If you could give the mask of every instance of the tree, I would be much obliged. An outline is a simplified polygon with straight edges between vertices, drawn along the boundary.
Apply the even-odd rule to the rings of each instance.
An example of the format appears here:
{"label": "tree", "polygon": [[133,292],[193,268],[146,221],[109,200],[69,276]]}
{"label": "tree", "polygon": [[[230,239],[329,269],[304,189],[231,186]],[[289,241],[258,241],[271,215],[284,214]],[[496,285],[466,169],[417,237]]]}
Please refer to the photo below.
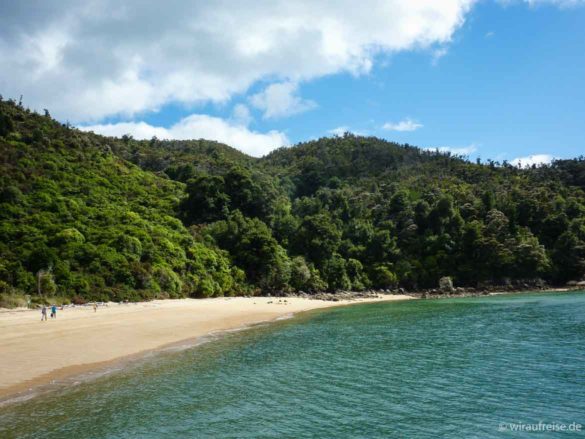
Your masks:
{"label": "tree", "polygon": [[180,210],[187,225],[212,222],[222,218],[227,210],[230,201],[229,197],[225,192],[225,185],[223,177],[219,176],[200,175],[187,183],[187,191],[188,197],[181,203]]}
{"label": "tree", "polygon": [[391,288],[395,287],[398,282],[398,278],[396,274],[392,271],[389,265],[382,264],[378,264],[373,267],[371,276],[374,287],[382,289]]}
{"label": "tree", "polygon": [[14,130],[14,124],[12,119],[9,115],[2,113],[0,113],[0,136],[5,137]]}
{"label": "tree", "polygon": [[54,280],[52,272],[52,267],[50,267],[46,270],[39,270],[37,273],[37,293],[42,296],[42,295],[46,295],[50,296],[56,293],[56,286]]}
{"label": "tree", "polygon": [[428,223],[427,219],[430,213],[431,209],[429,203],[424,200],[419,200],[415,206],[415,221],[419,228],[419,229],[423,230],[427,227]]}
{"label": "tree", "polygon": [[407,210],[409,206],[409,202],[408,195],[405,191],[399,191],[394,194],[390,200],[389,209],[390,213],[394,215]]}
{"label": "tree", "polygon": [[11,185],[5,187],[0,190],[0,203],[12,203],[14,204],[22,202],[23,198],[23,194],[18,187]]}
{"label": "tree", "polygon": [[298,291],[308,288],[311,277],[311,272],[305,260],[302,256],[297,256],[291,259],[291,276],[290,283],[292,287]]}
{"label": "tree", "polygon": [[486,234],[492,237],[502,243],[509,235],[509,221],[504,213],[496,209],[492,209],[487,213],[486,218],[486,226],[485,230]]}
{"label": "tree", "polygon": [[371,263],[380,262],[390,262],[395,260],[400,254],[400,250],[398,246],[397,239],[389,229],[378,229],[371,240],[368,244],[367,253],[367,258]]}
{"label": "tree", "polygon": [[435,287],[438,279],[448,274],[461,286],[473,286],[479,281],[499,281],[538,277],[554,283],[583,279],[585,272],[585,157],[556,161],[546,166],[524,169],[491,161],[486,165],[470,163],[452,155],[350,134],[307,142],[292,148],[281,148],[258,160],[217,142],[204,140],[137,140],[127,136],[119,139],[83,132],[18,106],[14,101],[0,101],[0,281],[6,290],[29,294],[37,290],[36,272],[52,265],[55,286],[61,290],[93,299],[141,300],[156,297],[204,297],[295,289],[312,292],[353,288]]}
{"label": "tree", "polygon": [[362,291],[370,285],[370,281],[364,271],[362,263],[358,260],[351,258],[347,260],[346,267],[346,271],[349,279],[351,283],[351,288],[356,291]]}
{"label": "tree", "polygon": [[517,239],[517,244],[514,250],[514,266],[516,271],[515,275],[520,278],[531,278],[543,275],[550,269],[550,262],[544,246],[540,244],[538,238],[533,235],[528,229],[524,228],[519,231]]}
{"label": "tree", "polygon": [[220,247],[228,250],[235,264],[246,272],[248,280],[267,291],[270,291],[287,288],[291,274],[290,261],[285,251],[273,237],[270,230],[265,223],[256,218],[246,218],[239,211],[235,211],[226,220],[218,222],[210,226],[209,232]]}
{"label": "tree", "polygon": [[252,216],[260,217],[262,212],[262,201],[260,195],[260,188],[255,184],[249,171],[241,167],[232,167],[224,177],[225,185],[225,191],[228,195],[230,199],[230,207],[235,210],[236,209],[240,210],[244,215],[254,217]]}
{"label": "tree", "polygon": [[332,257],[324,261],[324,266],[323,270],[327,284],[330,290],[347,290],[351,289],[351,282],[346,271],[346,261],[338,254],[333,254]]}
{"label": "tree", "polygon": [[579,280],[585,277],[585,241],[573,230],[568,230],[559,237],[554,246],[552,253],[552,259],[555,265],[556,270],[555,277],[557,281],[564,282],[571,280]]}
{"label": "tree", "polygon": [[341,232],[327,214],[323,212],[318,214],[304,218],[298,231],[296,236],[294,248],[298,254],[306,255],[310,261],[319,266],[334,253],[335,253],[341,242]]}

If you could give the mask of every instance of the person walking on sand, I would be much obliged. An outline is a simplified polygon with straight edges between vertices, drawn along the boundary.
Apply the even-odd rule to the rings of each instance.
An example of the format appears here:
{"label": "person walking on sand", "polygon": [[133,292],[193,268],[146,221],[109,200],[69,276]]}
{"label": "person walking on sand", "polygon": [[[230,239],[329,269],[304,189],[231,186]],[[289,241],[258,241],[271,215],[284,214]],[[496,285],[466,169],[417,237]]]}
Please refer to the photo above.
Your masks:
{"label": "person walking on sand", "polygon": [[51,308],[51,318],[55,318],[56,320],[57,309],[56,305],[53,304]]}
{"label": "person walking on sand", "polygon": [[44,304],[41,309],[41,321],[47,321],[47,308]]}
{"label": "person walking on sand", "polygon": [[95,302],[94,301],[93,306],[94,313],[97,312],[97,302]]}

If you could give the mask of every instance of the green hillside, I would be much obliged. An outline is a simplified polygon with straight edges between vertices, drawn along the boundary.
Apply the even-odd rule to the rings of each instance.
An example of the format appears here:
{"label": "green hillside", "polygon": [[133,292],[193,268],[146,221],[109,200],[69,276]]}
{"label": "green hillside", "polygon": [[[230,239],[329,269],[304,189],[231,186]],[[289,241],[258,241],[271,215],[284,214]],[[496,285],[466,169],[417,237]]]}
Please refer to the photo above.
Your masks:
{"label": "green hillside", "polygon": [[66,127],[45,115],[36,114],[3,100],[0,109],[0,293],[37,294],[37,273],[50,273],[40,277],[42,292],[80,299],[134,299],[156,297],[213,296],[230,294],[404,287],[409,288],[436,287],[439,278],[451,275],[456,285],[531,283],[543,279],[552,284],[581,279],[585,274],[585,159],[560,160],[547,167],[524,169],[491,162],[483,164],[370,137],[345,136],[321,139],[278,150],[259,160],[224,145],[206,140],[185,141],[114,139]]}
{"label": "green hillside", "polygon": [[196,241],[176,217],[178,205],[184,194],[184,185],[146,171],[116,156],[113,152],[119,142],[67,128],[47,117],[31,113],[8,102],[0,102],[0,109],[0,289],[28,293],[37,292],[36,274],[41,270],[51,270],[51,274],[42,278],[42,291],[71,297],[78,296],[88,299],[114,299],[119,300],[158,297],[200,296],[236,293],[239,287],[233,281],[240,273],[231,265],[225,252]]}

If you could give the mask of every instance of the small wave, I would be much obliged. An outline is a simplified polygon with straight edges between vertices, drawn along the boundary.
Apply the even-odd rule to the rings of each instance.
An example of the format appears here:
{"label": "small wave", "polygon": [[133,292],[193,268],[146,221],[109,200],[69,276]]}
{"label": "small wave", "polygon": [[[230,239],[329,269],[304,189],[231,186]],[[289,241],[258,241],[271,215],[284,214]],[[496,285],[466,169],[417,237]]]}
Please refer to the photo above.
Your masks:
{"label": "small wave", "polygon": [[287,320],[292,318],[294,317],[294,313],[291,312],[284,315],[280,316],[273,320],[276,321]]}
{"label": "small wave", "polygon": [[34,389],[29,389],[29,390],[16,395],[17,396],[11,396],[5,399],[0,400],[0,408],[8,405],[20,403],[25,402],[37,396],[40,392],[32,390]]}

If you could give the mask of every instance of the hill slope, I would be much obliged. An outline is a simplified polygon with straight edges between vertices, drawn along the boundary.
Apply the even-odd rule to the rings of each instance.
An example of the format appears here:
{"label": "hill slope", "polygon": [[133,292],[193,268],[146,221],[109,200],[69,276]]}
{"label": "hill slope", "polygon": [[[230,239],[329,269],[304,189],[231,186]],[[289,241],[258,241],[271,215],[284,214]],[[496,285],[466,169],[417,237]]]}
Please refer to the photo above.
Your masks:
{"label": "hill slope", "polygon": [[230,263],[224,252],[196,242],[175,215],[180,200],[184,195],[184,185],[143,170],[111,153],[115,146],[111,139],[90,135],[62,126],[48,117],[30,113],[8,102],[0,102],[1,131],[0,148],[0,289],[32,293],[37,291],[37,273],[41,270],[51,270],[51,274],[41,278],[43,292],[97,299],[133,299],[160,296],[209,295],[235,291]]}
{"label": "hill slope", "polygon": [[451,276],[458,285],[473,286],[480,282],[499,283],[543,279],[553,283],[582,278],[585,273],[585,195],[583,191],[585,159],[563,160],[546,167],[521,170],[507,165],[470,163],[463,159],[377,139],[352,136],[325,138],[276,151],[259,160],[217,142],[114,139],[70,129],[45,116],[31,113],[10,102],[0,102],[0,185],[0,288],[6,291],[35,292],[37,271],[52,268],[51,274],[41,278],[43,288],[71,296],[114,298],[152,297],[156,295],[198,296],[291,290],[317,291],[322,290],[436,286],[440,276]]}

